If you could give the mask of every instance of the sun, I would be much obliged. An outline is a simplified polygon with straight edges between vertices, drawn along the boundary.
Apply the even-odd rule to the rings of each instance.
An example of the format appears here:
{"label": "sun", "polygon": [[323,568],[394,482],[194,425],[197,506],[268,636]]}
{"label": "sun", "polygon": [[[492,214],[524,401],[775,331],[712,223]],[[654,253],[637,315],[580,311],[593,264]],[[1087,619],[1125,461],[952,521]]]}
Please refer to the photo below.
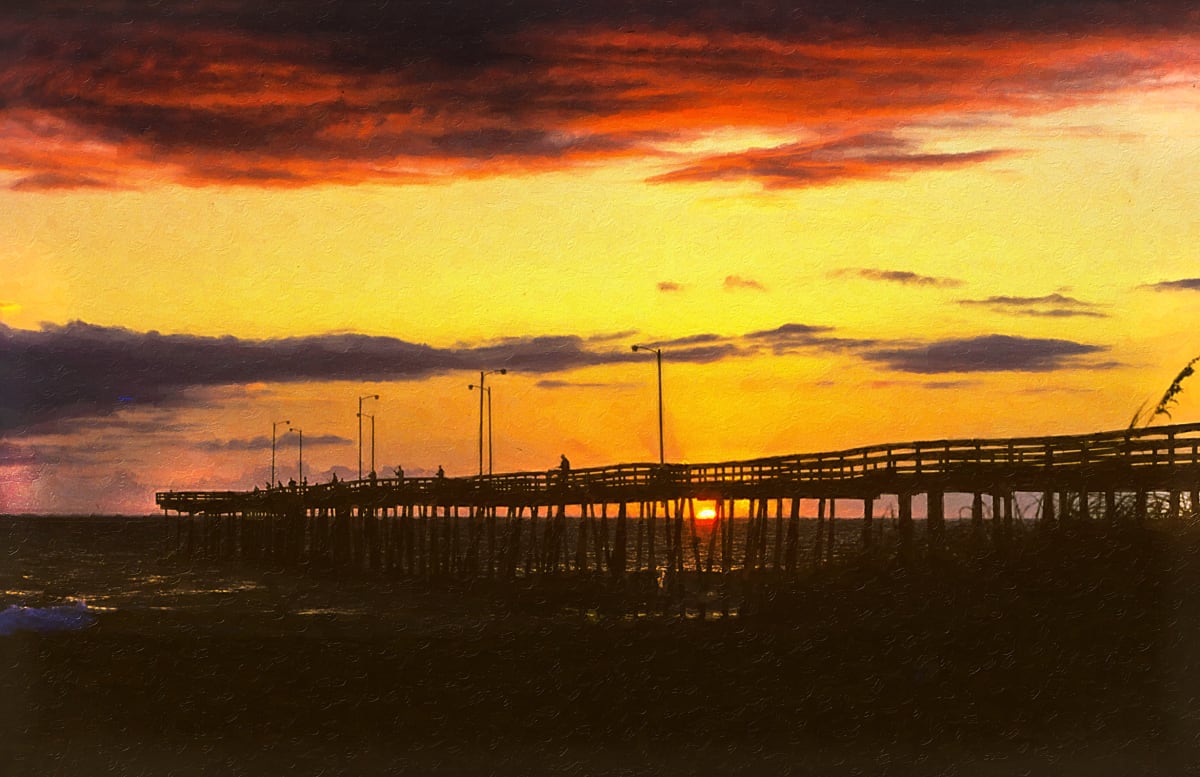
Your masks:
{"label": "sun", "polygon": [[696,516],[697,520],[709,521],[715,519],[717,514],[716,510],[714,506],[704,506],[696,511]]}

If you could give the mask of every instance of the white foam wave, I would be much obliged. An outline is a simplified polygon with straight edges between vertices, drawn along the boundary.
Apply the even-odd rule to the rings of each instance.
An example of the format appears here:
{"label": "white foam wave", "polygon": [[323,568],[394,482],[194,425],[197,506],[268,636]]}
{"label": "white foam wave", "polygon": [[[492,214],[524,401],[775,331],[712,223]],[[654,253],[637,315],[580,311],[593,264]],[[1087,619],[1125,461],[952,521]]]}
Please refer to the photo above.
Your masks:
{"label": "white foam wave", "polygon": [[89,609],[85,602],[80,601],[73,604],[46,607],[42,608],[11,605],[0,612],[0,636],[6,636],[21,631],[30,631],[44,633],[79,630],[86,628],[95,623],[96,617]]}

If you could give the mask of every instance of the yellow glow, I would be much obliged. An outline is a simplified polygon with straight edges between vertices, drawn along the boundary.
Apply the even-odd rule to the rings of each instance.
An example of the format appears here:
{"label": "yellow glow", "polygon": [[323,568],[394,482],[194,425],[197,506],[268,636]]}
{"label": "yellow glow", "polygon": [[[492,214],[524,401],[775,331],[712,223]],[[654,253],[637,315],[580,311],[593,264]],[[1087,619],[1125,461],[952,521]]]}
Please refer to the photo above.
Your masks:
{"label": "yellow glow", "polygon": [[[1195,90],[1188,87],[975,131],[963,147],[1013,149],[1009,156],[970,167],[820,188],[765,192],[742,185],[649,185],[657,166],[639,162],[573,172],[473,180],[438,186],[321,188],[287,191],[166,187],[137,192],[0,193],[6,228],[0,240],[0,315],[9,327],[76,320],[140,330],[263,338],[342,331],[380,334],[443,347],[512,335],[636,333],[641,341],[710,333],[732,336],[792,323],[831,326],[838,337],[916,343],[994,333],[1108,345],[1106,369],[933,375],[895,373],[843,351],[804,351],[689,365],[664,360],[665,442],[667,460],[699,462],[828,449],[907,439],[1080,432],[1124,427],[1141,401],[1156,397],[1199,348],[1200,309],[1194,293],[1148,291],[1144,285],[1197,275],[1200,184],[1200,151]],[[126,466],[148,488],[230,487],[263,481],[266,456],[183,445],[184,440],[235,440],[269,433],[271,418],[289,417],[312,435],[355,436],[355,396],[379,392],[377,454],[381,466],[467,475],[476,471],[477,397],[467,391],[470,371],[412,382],[279,385],[178,411],[184,432],[130,442],[101,424],[85,433],[93,445],[124,445]],[[494,383],[495,470],[551,470],[565,452],[576,467],[658,459],[653,362],[573,370],[565,388],[539,386],[545,375],[511,374]],[[958,301],[1001,295],[1040,297],[1056,292],[1095,304],[1104,317],[1007,316]],[[963,282],[959,287],[918,287],[834,275],[855,268],[897,269]],[[355,462],[354,444],[305,447],[305,470],[315,474]],[[1200,390],[1190,385],[1175,413],[1176,420],[1197,420]],[[725,149],[757,138],[724,134],[704,141]],[[728,275],[756,281],[763,290],[724,287]],[[35,504],[45,483],[22,492]]]}

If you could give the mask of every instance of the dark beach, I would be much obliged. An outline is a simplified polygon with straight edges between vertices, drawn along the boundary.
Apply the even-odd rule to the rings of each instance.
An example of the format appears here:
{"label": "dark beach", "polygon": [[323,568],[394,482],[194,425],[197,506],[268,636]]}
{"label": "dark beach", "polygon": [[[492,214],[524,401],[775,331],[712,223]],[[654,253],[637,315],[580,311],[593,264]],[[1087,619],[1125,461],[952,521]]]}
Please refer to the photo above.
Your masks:
{"label": "dark beach", "polygon": [[495,590],[325,576],[166,559],[162,519],[0,518],[0,604],[46,607],[84,598],[97,620],[84,631],[0,636],[0,773],[8,775],[742,774],[1091,775],[1185,774],[1200,760],[1200,532],[1179,524],[1113,532],[1088,526],[1016,544],[1009,551],[902,567],[890,563],[842,566],[793,587],[771,589],[749,616],[707,620],[598,614],[546,589]]}

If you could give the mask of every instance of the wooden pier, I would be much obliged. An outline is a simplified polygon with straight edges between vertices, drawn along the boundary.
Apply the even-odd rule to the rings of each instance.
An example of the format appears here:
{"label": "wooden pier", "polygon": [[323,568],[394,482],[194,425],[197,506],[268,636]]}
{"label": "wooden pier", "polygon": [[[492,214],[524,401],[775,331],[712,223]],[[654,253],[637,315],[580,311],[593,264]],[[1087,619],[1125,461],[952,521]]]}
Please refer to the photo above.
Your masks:
{"label": "wooden pier", "polygon": [[[1019,494],[1036,506],[1032,520],[1040,526],[1103,521],[1115,523],[1195,518],[1200,510],[1200,423],[1083,435],[1028,438],[938,440],[708,464],[635,464],[461,478],[386,478],[245,491],[159,492],[155,501],[168,514],[176,514],[170,541],[179,553],[216,559],[235,558],[289,566],[314,566],[424,578],[509,579],[577,573],[618,578],[637,575],[667,586],[687,574],[765,573],[787,576],[852,552],[911,555],[943,549],[947,540],[946,495],[962,494],[963,513],[949,522],[986,542],[1003,542],[1022,518]],[[881,497],[894,496],[895,514],[884,521],[875,511]],[[914,520],[913,499],[924,496],[926,519]],[[846,501],[858,502],[849,519],[837,514]]]}

